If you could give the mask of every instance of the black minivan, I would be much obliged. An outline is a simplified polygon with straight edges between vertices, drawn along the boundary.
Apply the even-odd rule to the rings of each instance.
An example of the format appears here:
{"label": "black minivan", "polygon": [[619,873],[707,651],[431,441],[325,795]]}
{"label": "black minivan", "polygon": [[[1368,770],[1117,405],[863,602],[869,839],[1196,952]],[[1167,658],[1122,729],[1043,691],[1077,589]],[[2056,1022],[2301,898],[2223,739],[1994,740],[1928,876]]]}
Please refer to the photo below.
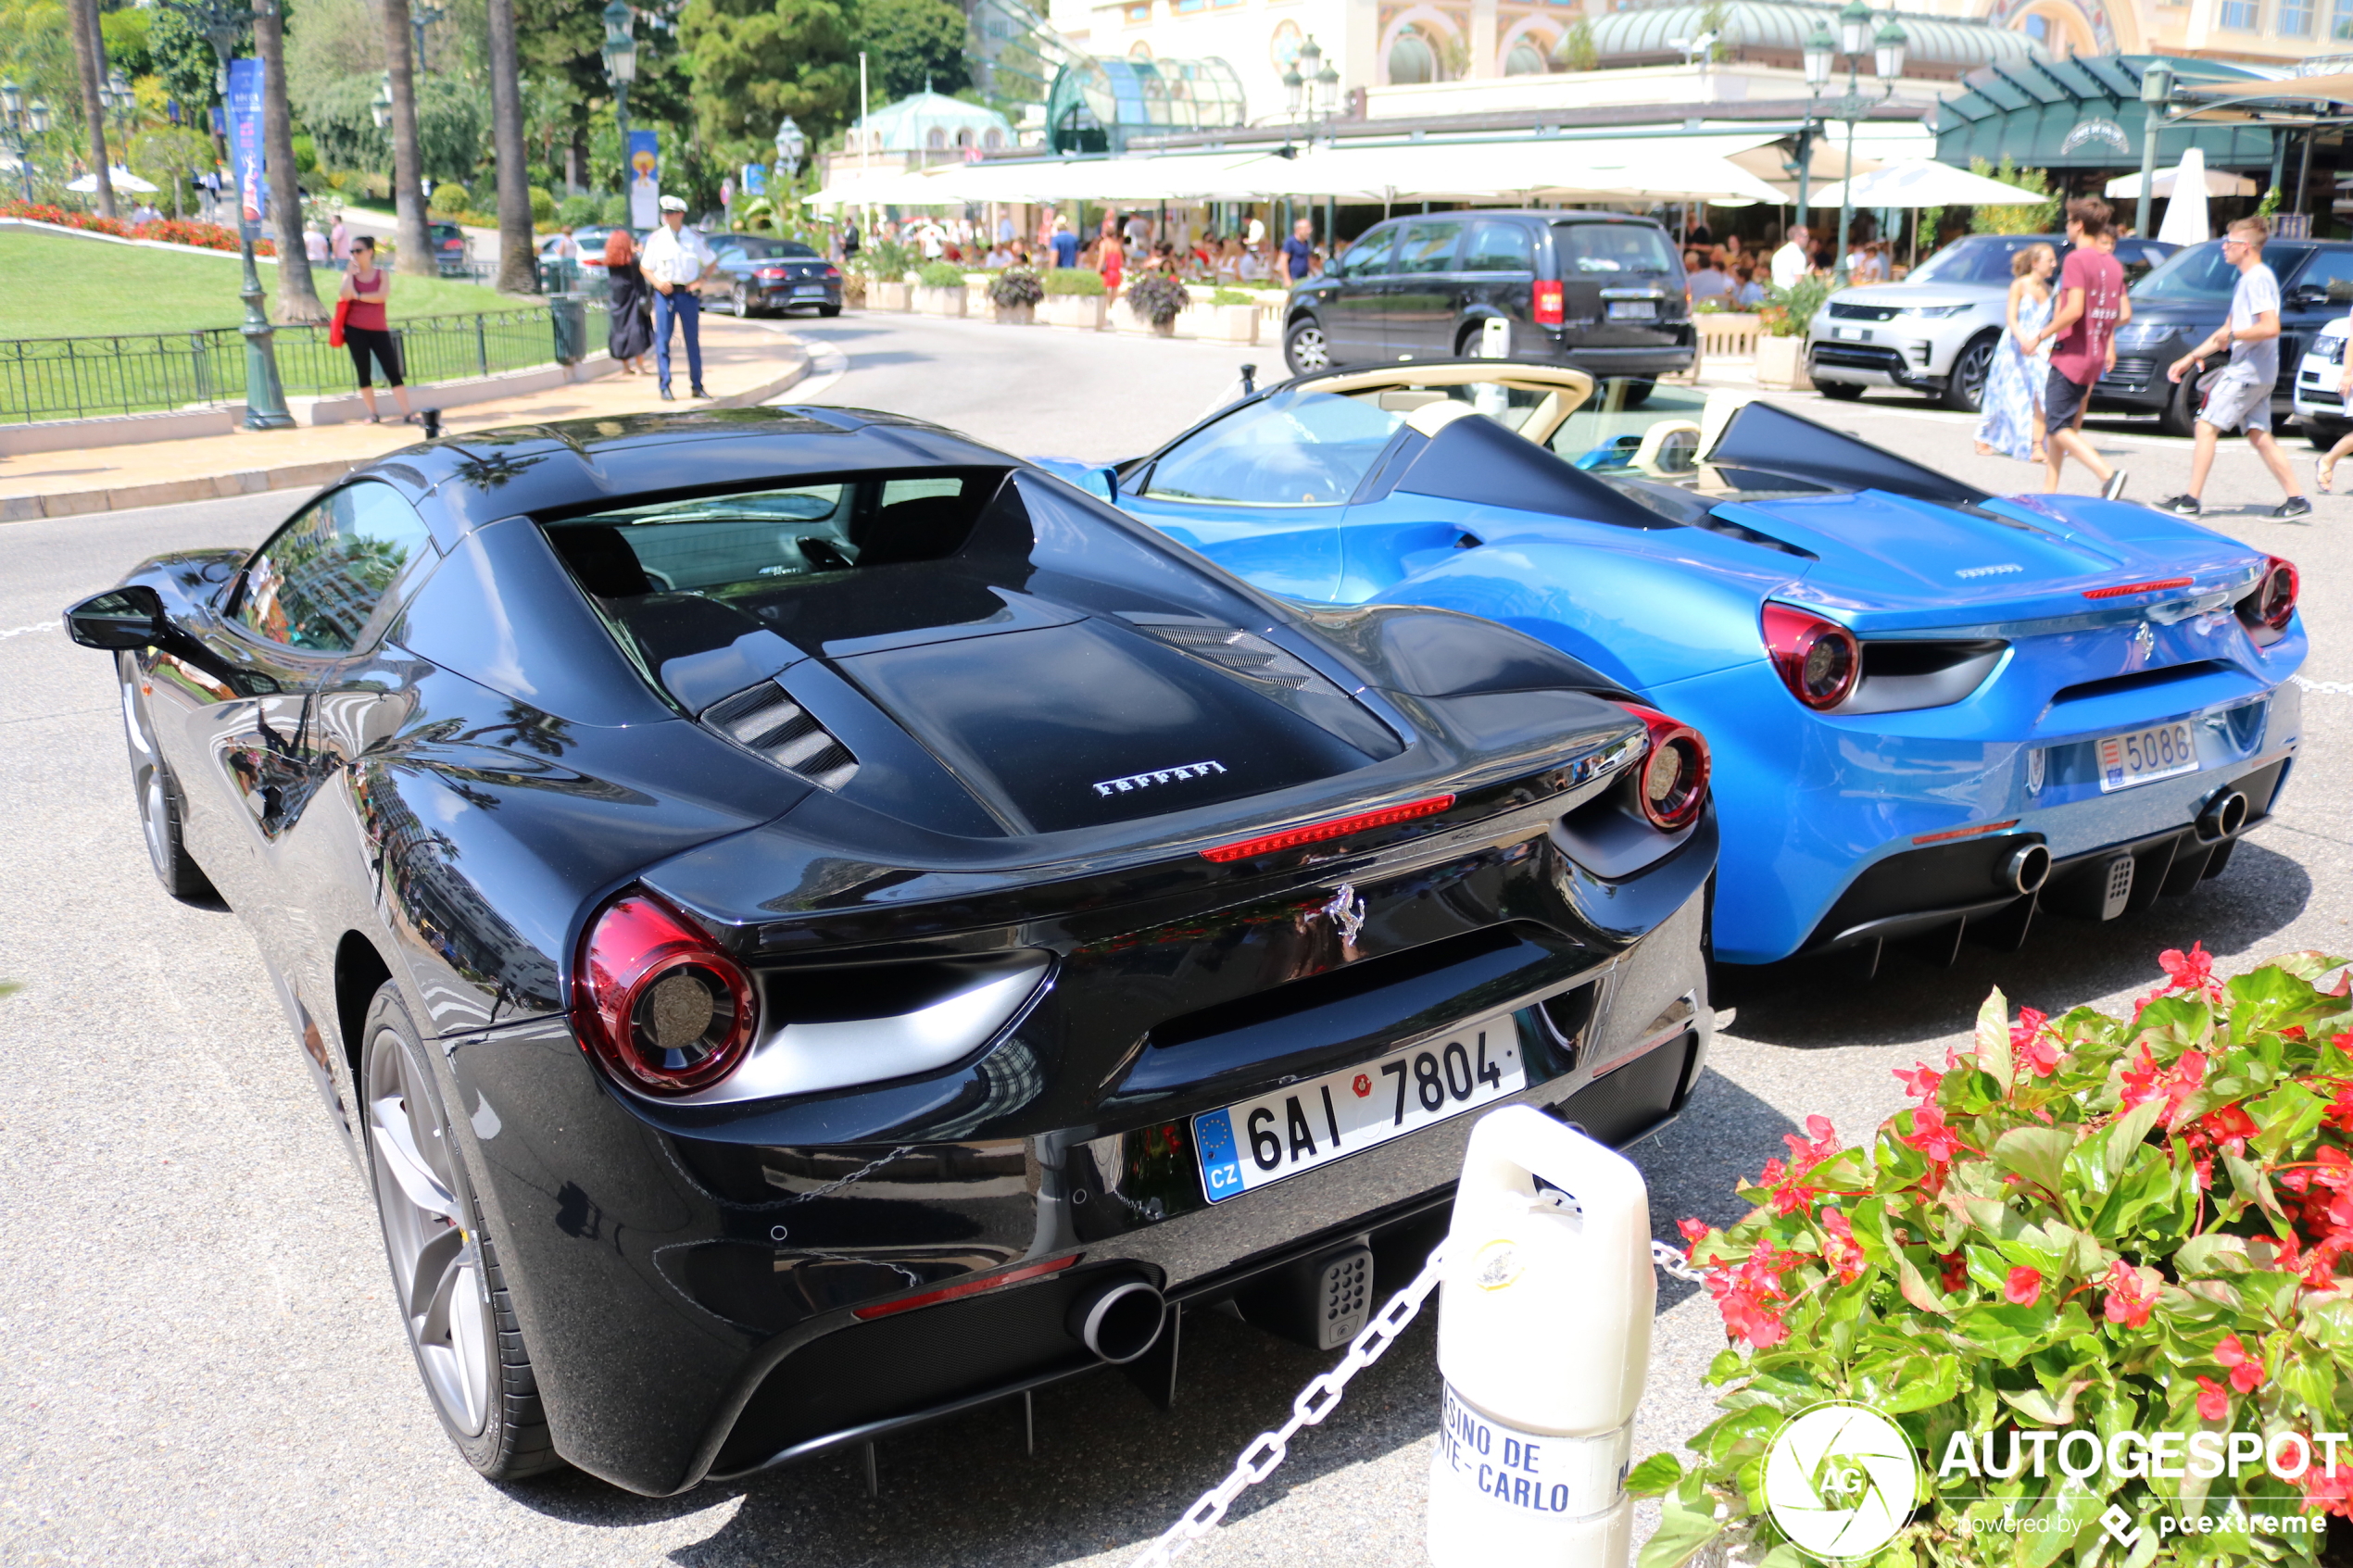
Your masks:
{"label": "black minivan", "polygon": [[1343,364],[1463,357],[1476,352],[1488,320],[1509,320],[1513,356],[1562,359],[1598,376],[1646,378],[1690,369],[1695,353],[1683,269],[1670,234],[1655,220],[1602,211],[1460,211],[1396,218],[1368,230],[1321,275],[1295,286],[1289,300],[1283,344],[1286,362],[1294,376]]}

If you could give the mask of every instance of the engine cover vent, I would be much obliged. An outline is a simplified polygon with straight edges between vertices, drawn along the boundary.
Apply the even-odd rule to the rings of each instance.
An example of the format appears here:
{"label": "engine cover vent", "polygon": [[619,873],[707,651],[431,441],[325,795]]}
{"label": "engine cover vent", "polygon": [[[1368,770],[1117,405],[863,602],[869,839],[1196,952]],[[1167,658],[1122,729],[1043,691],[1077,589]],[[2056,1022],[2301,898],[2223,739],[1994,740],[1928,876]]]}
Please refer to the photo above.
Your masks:
{"label": "engine cover vent", "polygon": [[1322,682],[1314,670],[1286,651],[1252,633],[1205,621],[1133,614],[1124,617],[1141,633],[1217,666],[1250,682],[1294,691]]}
{"label": "engine cover vent", "polygon": [[773,680],[727,696],[703,711],[700,723],[828,791],[839,791],[856,775],[860,765],[856,757]]}

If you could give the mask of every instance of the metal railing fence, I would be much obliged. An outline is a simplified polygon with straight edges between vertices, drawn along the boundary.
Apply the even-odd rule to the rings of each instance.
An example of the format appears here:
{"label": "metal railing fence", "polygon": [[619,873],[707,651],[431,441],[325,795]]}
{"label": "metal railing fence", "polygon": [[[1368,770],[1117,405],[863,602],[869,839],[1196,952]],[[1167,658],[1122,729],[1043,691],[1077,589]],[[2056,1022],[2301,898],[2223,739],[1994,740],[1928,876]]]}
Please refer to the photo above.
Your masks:
{"label": "metal railing fence", "polygon": [[[207,408],[240,402],[245,398],[245,345],[238,328],[220,328],[150,334],[20,339],[0,342],[0,422],[12,423]],[[549,309],[538,308],[406,319],[393,323],[406,379],[413,384],[483,377],[556,363],[557,339]],[[347,350],[329,345],[326,326],[279,326],[272,337],[283,391],[290,396],[333,396],[355,391],[356,380]],[[590,303],[586,342],[592,348],[604,343],[604,307]]]}

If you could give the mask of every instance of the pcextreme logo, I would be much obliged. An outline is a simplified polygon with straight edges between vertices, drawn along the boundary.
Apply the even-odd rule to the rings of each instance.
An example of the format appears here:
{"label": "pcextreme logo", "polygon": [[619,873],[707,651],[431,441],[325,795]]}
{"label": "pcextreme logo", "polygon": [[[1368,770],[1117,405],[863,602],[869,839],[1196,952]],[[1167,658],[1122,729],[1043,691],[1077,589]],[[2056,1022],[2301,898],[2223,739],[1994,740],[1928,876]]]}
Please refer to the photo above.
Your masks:
{"label": "pcextreme logo", "polygon": [[1920,1472],[1911,1442],[1894,1422],[1870,1407],[1843,1400],[1814,1405],[1789,1419],[1774,1435],[1767,1454],[1762,1487],[1771,1518],[1792,1545],[1818,1562],[1839,1564],[1870,1557],[1903,1528],[1920,1499]]}

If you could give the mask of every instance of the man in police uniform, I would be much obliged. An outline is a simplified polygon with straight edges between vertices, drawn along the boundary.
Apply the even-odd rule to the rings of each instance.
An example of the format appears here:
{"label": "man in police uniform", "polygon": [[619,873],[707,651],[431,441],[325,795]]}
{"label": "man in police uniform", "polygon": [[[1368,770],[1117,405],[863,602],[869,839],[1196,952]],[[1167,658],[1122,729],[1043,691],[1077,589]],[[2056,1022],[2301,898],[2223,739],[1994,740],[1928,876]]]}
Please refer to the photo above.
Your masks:
{"label": "man in police uniform", "polygon": [[702,383],[702,365],[699,345],[699,306],[693,286],[715,270],[715,257],[699,232],[685,226],[686,202],[673,194],[660,198],[661,226],[647,241],[640,260],[641,272],[655,291],[653,323],[660,396],[673,401],[670,348],[673,320],[684,329],[692,397],[710,398]]}

